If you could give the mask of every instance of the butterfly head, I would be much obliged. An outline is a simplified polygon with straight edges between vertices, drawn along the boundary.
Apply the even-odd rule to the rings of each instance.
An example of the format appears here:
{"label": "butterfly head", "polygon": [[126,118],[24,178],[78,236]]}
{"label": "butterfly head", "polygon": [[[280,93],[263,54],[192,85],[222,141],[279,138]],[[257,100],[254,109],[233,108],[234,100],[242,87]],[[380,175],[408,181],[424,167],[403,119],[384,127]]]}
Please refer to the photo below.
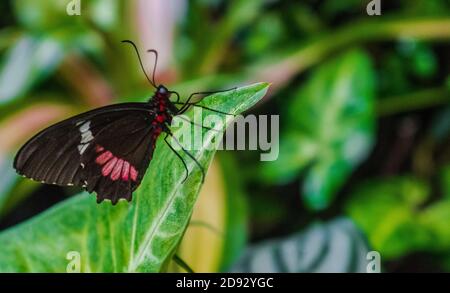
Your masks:
{"label": "butterfly head", "polygon": [[[159,110],[160,111],[166,112],[166,111],[173,115],[173,114],[177,113],[178,110],[170,99],[171,95],[175,92],[169,90],[163,85],[159,85],[156,89],[156,91],[154,95],[150,98],[149,102],[154,104]],[[178,96],[176,92],[174,93]]]}
{"label": "butterfly head", "polygon": [[167,89],[164,85],[158,85],[160,86],[156,87],[156,91],[154,95],[151,100],[153,99],[153,100],[155,99],[159,101],[164,100],[164,101],[169,100],[170,96],[171,96],[172,92]]}
{"label": "butterfly head", "polygon": [[167,88],[163,85],[159,85],[157,88],[157,94],[161,95],[165,95],[170,94]]}

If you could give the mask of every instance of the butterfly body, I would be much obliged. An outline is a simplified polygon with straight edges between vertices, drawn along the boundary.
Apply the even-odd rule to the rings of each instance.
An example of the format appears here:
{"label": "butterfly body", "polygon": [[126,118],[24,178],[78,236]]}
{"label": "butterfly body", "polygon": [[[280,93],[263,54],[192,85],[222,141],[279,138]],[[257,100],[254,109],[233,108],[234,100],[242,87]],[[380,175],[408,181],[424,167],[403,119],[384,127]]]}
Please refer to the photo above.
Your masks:
{"label": "butterfly body", "polygon": [[156,141],[162,132],[170,133],[169,127],[178,110],[169,99],[171,94],[164,86],[159,86],[150,100],[146,103],[129,103],[117,104],[92,110],[70,118],[43,130],[28,141],[19,151],[14,160],[14,168],[23,176],[44,183],[66,186],[79,186],[90,192],[97,192],[97,203],[109,198],[114,205],[122,198],[131,201],[133,192],[139,185],[151,160],[156,145]]}

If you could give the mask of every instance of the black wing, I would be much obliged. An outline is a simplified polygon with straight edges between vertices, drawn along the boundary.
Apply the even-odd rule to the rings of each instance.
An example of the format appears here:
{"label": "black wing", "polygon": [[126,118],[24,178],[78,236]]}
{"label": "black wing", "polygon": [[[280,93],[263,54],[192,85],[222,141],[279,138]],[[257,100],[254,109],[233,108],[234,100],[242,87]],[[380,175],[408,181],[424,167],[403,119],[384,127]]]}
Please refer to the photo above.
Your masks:
{"label": "black wing", "polygon": [[133,191],[138,187],[144,175],[152,156],[156,140],[160,132],[159,126],[152,123],[156,114],[147,103],[125,103],[100,108],[81,114],[58,123],[40,132],[26,143],[19,151],[14,160],[14,167],[18,173],[31,179],[45,183],[60,185],[73,185],[83,187],[89,192],[96,191],[98,203],[105,199],[110,199],[114,205],[121,197],[131,201]]}

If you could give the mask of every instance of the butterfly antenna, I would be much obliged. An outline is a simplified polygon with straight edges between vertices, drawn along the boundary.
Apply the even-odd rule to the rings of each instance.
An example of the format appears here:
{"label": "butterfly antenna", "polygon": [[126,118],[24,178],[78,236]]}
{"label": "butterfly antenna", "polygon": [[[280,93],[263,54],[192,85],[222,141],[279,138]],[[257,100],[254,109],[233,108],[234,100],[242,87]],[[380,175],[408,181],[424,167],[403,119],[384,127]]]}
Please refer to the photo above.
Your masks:
{"label": "butterfly antenna", "polygon": [[[157,88],[157,87],[154,81],[154,73],[156,68],[156,60],[155,62],[155,66],[153,72],[153,78],[151,79],[150,79],[145,70],[143,64],[138,50],[136,46],[133,41],[128,40],[124,40],[121,42],[131,44],[134,48],[136,53],[142,70],[147,79],[151,85],[155,88]],[[157,53],[156,56],[157,58]],[[156,51],[155,52],[156,54]]]}
{"label": "butterfly antenna", "polygon": [[157,66],[158,58],[158,53],[157,51],[153,49],[150,49],[146,51],[149,52],[156,54],[155,55],[155,61],[153,70],[152,75],[152,80],[154,85],[156,85],[155,79],[155,75]]}

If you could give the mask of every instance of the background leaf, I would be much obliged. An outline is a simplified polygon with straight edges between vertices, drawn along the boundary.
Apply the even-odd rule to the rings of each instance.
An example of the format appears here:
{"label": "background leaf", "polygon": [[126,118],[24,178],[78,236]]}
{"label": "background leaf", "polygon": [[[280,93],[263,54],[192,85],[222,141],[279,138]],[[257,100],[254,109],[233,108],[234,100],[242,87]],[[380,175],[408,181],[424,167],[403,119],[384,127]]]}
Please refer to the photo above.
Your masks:
{"label": "background leaf", "polygon": [[0,68],[0,105],[8,102],[13,99],[22,95],[36,83],[44,79],[54,71],[62,59],[63,55],[63,50],[59,44],[50,38],[39,38],[25,35],[19,39],[10,49],[5,58]]}
{"label": "background leaf", "polygon": [[[200,192],[189,223],[182,241],[176,253],[183,261],[185,261],[194,272],[213,272],[217,271],[220,263],[220,259],[224,249],[225,217],[225,213],[228,207],[225,207],[226,195],[224,188],[223,171],[217,159],[217,154],[211,165],[204,183]],[[171,272],[184,272],[186,270],[173,262],[169,270]]]}
{"label": "background leaf", "polygon": [[[247,241],[247,213],[245,199],[240,180],[237,175],[237,167],[231,155],[222,151],[217,153],[201,191],[190,222],[185,235],[177,253],[195,272],[209,272],[226,271],[237,259],[241,254]],[[173,265],[169,271],[182,272],[186,271],[177,265]]]}
{"label": "background leaf", "polygon": [[[375,180],[362,185],[353,193],[346,209],[349,215],[366,234],[373,248],[380,252],[383,258],[387,260],[396,258],[426,249],[436,252],[447,252],[450,248],[450,232],[448,228],[450,201],[447,194],[425,205],[430,200],[431,191],[426,181],[409,176],[380,180]],[[445,192],[445,186],[441,187]]]}
{"label": "background leaf", "polygon": [[364,237],[361,233],[349,219],[344,218],[340,218],[326,223],[314,223],[303,231],[282,239],[270,240],[249,247],[238,263],[233,267],[232,272],[268,273],[319,272],[339,273],[348,272],[366,272],[367,263],[366,256],[369,250]]}
{"label": "background leaf", "polygon": [[347,53],[332,60],[318,68],[307,82],[297,93],[288,113],[288,128],[281,139],[280,154],[279,159],[264,166],[263,175],[267,180],[280,182],[294,178],[302,170],[306,173],[302,190],[306,205],[314,209],[324,209],[329,205],[335,194],[355,168],[364,160],[371,148],[373,141],[375,119],[373,114],[374,96],[374,75],[370,59],[364,51],[356,50]]}

